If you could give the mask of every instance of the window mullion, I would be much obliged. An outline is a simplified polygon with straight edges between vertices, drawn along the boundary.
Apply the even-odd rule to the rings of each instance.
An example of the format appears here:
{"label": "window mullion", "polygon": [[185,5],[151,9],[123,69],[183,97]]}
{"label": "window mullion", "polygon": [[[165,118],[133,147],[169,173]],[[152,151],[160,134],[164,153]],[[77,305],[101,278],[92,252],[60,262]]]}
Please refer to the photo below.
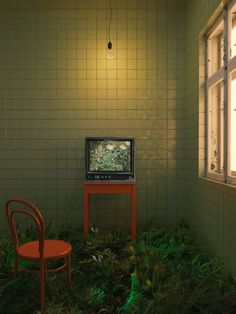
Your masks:
{"label": "window mullion", "polygon": [[224,12],[224,30],[225,36],[224,45],[224,158],[224,178],[226,183],[228,180],[228,173],[229,171],[228,166],[229,162],[228,158],[229,154],[228,150],[229,146],[228,135],[228,46],[228,17],[227,9],[225,9]]}

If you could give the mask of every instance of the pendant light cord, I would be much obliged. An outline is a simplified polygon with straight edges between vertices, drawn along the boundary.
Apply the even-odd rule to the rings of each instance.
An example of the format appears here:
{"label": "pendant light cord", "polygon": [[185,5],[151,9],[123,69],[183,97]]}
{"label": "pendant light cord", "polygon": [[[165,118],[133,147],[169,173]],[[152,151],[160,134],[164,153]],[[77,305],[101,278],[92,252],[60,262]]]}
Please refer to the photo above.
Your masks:
{"label": "pendant light cord", "polygon": [[110,43],[110,32],[111,28],[112,16],[112,11],[111,0],[109,0],[109,6],[110,10],[109,23],[108,33],[109,41]]}

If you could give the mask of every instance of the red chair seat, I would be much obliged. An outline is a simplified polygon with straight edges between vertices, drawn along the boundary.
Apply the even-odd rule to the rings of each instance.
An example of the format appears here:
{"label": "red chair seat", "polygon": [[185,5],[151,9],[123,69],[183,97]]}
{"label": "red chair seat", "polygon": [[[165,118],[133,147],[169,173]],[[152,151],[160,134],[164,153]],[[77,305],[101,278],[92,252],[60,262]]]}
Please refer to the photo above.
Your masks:
{"label": "red chair seat", "polygon": [[[44,253],[43,255],[45,260],[50,260],[62,258],[66,256],[71,252],[72,249],[71,244],[62,240],[45,240],[44,245]],[[22,246],[18,247],[18,254],[23,258],[30,260],[35,260],[39,259],[40,255],[39,254],[39,241],[33,241],[23,244]]]}

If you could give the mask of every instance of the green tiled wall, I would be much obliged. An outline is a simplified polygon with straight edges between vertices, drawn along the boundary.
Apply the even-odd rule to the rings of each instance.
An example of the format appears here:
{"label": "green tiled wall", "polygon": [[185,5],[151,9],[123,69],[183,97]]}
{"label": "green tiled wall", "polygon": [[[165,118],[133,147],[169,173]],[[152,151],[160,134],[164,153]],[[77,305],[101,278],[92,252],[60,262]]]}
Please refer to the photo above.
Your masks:
{"label": "green tiled wall", "polygon": [[209,246],[213,254],[222,257],[235,276],[236,272],[235,260],[236,254],[236,247],[234,241],[236,234],[236,188],[225,184],[219,183],[202,178],[204,171],[204,115],[205,111],[204,104],[204,89],[203,85],[204,79],[204,52],[203,35],[212,22],[210,18],[213,14],[216,17],[218,10],[223,7],[223,3],[217,0],[207,1],[202,0],[200,1],[187,1],[187,71],[186,76],[187,80],[186,89],[186,111],[185,120],[186,122],[184,131],[185,137],[184,141],[186,159],[184,163],[186,168],[186,195],[188,195],[187,204],[188,202],[185,218],[195,229],[198,234],[202,237]]}
{"label": "green tiled wall", "polygon": [[[84,136],[130,136],[136,139],[137,208],[138,212],[138,227],[153,223],[163,225],[175,223],[182,216],[185,202],[181,196],[183,191],[182,168],[181,160],[183,155],[182,124],[185,101],[185,16],[184,1],[168,0],[111,0],[112,8],[111,39],[113,43],[113,60],[107,59],[107,49],[109,14],[109,2],[104,0],[52,0],[48,1],[24,0],[9,0],[0,2],[0,192],[2,209],[6,199],[13,197],[26,198],[34,202],[41,208],[46,219],[59,223],[72,223],[82,227],[84,164]],[[128,201],[121,197],[116,208],[112,197],[105,199],[98,198],[94,203],[102,202],[93,212],[94,223],[98,224],[106,220],[106,225],[121,225],[129,219],[125,205]]]}

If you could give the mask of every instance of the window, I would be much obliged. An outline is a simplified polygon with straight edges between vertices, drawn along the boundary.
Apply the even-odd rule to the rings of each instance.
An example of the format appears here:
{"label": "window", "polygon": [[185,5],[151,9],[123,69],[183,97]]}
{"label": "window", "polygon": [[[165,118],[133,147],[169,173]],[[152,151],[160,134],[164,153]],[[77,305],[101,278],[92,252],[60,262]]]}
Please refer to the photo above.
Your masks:
{"label": "window", "polygon": [[207,61],[207,66],[206,70],[207,74],[206,87],[207,105],[206,116],[207,125],[206,129],[207,139],[206,143],[207,149],[206,155],[207,159],[206,167],[207,169],[207,176],[214,179],[231,183],[236,183],[236,0],[231,3],[231,4],[223,13],[207,35],[206,41]]}

